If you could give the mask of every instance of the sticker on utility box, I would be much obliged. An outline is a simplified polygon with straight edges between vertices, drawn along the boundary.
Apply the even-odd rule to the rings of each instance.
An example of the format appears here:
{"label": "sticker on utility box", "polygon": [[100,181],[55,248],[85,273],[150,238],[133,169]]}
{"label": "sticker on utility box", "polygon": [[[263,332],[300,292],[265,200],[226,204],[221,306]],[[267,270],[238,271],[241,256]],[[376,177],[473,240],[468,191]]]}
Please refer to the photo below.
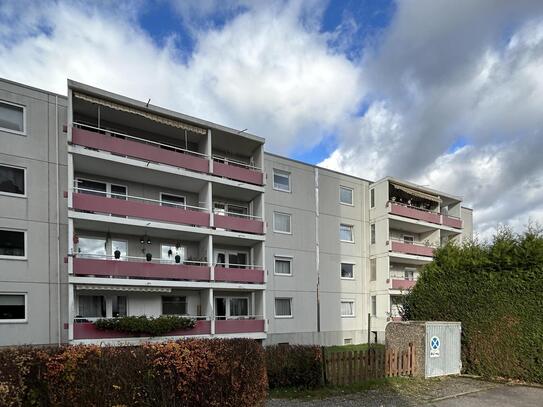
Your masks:
{"label": "sticker on utility box", "polygon": [[430,358],[435,358],[440,357],[440,340],[437,336],[433,336],[430,341]]}

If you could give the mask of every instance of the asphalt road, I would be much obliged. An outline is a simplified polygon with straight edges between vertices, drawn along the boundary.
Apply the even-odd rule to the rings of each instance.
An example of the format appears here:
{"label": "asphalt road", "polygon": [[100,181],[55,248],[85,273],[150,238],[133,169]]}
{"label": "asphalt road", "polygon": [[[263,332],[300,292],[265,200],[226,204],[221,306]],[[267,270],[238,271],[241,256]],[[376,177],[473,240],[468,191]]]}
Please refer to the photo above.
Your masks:
{"label": "asphalt road", "polygon": [[448,406],[480,407],[493,406],[491,407],[506,406],[539,407],[543,406],[543,388],[521,386],[501,385],[499,386],[475,392],[431,402],[429,406],[450,407]]}

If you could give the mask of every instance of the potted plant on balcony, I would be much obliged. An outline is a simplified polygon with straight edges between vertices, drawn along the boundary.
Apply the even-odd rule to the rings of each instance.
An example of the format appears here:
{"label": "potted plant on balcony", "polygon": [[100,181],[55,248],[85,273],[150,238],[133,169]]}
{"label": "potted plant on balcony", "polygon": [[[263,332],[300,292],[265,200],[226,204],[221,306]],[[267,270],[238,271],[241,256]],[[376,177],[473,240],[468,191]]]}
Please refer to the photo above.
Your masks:
{"label": "potted plant on balcony", "polygon": [[147,254],[146,252],[146,259],[149,263],[152,259],[152,253],[148,252]]}
{"label": "potted plant on balcony", "polygon": [[119,251],[118,249],[114,251],[114,258],[116,259],[120,259],[121,254],[120,249]]}
{"label": "potted plant on balcony", "polygon": [[178,254],[176,254],[175,257],[175,263],[178,264],[181,262],[181,256]]}

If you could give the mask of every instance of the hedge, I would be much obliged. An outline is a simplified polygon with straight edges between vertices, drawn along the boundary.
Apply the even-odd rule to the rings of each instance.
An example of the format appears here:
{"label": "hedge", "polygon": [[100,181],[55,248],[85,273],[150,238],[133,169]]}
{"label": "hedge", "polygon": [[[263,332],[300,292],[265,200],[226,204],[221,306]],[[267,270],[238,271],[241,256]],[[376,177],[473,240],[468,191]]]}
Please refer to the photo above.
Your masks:
{"label": "hedge", "polygon": [[315,388],[322,385],[322,376],[323,372],[321,352],[321,348],[317,346],[303,345],[274,345],[265,347],[266,364],[269,388],[284,388],[288,387],[305,388]]}
{"label": "hedge", "polygon": [[104,406],[256,406],[264,404],[267,392],[265,361],[262,347],[251,339],[216,339],[210,340],[192,339],[183,341],[122,347],[102,347],[90,345],[70,346],[60,348],[42,349],[34,347],[7,348],[0,350],[0,406],[72,406],[77,405]]}
{"label": "hedge", "polygon": [[470,242],[460,246],[451,243],[435,251],[435,260],[424,268],[414,288],[405,298],[404,319],[462,321],[462,359],[464,372],[491,377],[505,377],[534,382],[543,383],[543,236],[539,230],[528,228],[523,234],[517,235],[506,229],[501,229],[489,243]]}
{"label": "hedge", "polygon": [[160,336],[178,329],[189,329],[195,326],[195,319],[180,316],[170,315],[164,315],[157,317],[148,317],[144,315],[142,316],[130,316],[105,319],[98,319],[95,323],[96,327],[101,330],[111,330],[135,334],[146,334],[152,336]]}

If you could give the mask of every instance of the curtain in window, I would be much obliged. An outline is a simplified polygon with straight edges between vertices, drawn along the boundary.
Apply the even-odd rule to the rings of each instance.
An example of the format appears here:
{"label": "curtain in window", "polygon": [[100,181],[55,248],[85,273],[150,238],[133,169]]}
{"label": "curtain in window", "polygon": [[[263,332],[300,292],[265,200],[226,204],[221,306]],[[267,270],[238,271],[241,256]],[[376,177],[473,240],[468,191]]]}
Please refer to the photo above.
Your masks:
{"label": "curtain in window", "polygon": [[248,316],[248,299],[236,298],[232,298],[234,299],[230,299],[230,316]]}
{"label": "curtain in window", "polygon": [[275,273],[278,274],[291,274],[290,267],[290,261],[286,260],[281,260],[277,259],[276,261],[275,259]]}
{"label": "curtain in window", "polygon": [[285,299],[275,299],[275,303],[276,313],[277,316],[288,316],[292,315],[291,312],[291,300],[287,298],[283,298]]}
{"label": "curtain in window", "polygon": [[106,313],[105,298],[102,296],[89,296],[85,295],[83,296],[79,296],[79,315],[83,317],[105,317]]}
{"label": "curtain in window", "polygon": [[341,315],[344,316],[349,316],[354,315],[354,303],[352,302],[341,302]]}
{"label": "curtain in window", "polygon": [[281,214],[275,213],[274,219],[275,225],[275,230],[285,232],[290,232],[290,216],[289,216],[285,214]]}
{"label": "curtain in window", "polygon": [[351,241],[353,240],[352,235],[352,229],[350,226],[342,225],[340,227],[340,239],[346,241]]}

